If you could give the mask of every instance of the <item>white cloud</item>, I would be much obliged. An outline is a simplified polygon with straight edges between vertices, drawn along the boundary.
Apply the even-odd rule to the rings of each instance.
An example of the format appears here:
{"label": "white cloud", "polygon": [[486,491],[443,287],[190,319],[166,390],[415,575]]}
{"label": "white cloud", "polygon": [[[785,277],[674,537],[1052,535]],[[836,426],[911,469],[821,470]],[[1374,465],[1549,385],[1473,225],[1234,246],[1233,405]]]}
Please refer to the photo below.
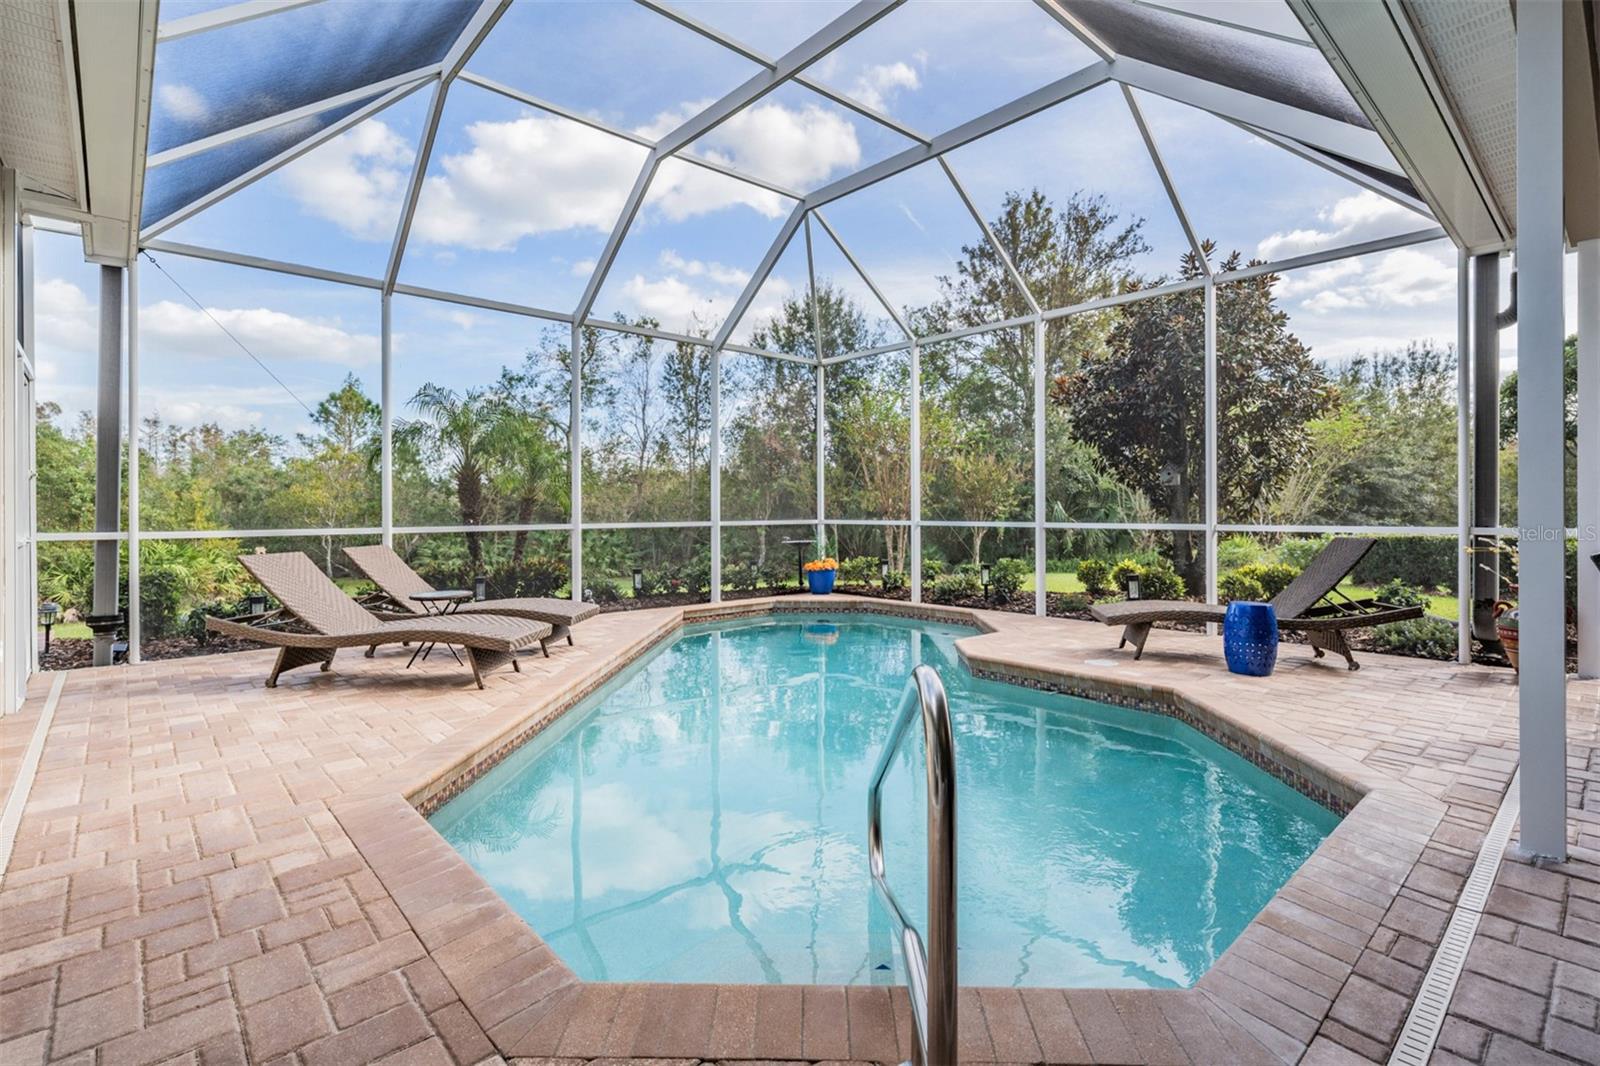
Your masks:
{"label": "white cloud", "polygon": [[749,279],[750,275],[746,272],[717,263],[683,258],[675,250],[667,249],[662,252],[659,258],[660,263],[665,269],[693,277],[705,277],[718,285],[742,287]]}
{"label": "white cloud", "polygon": [[362,240],[387,240],[392,238],[413,155],[412,147],[381,120],[365,121],[302,158],[282,171],[287,190],[308,214],[334,222],[343,232]]}
{"label": "white cloud", "polygon": [[208,308],[209,314],[168,300],[140,307],[140,338],[161,355],[196,358],[244,358],[243,353],[217,328],[217,321],[269,366],[282,361],[311,362],[354,368],[373,364],[379,359],[380,341],[376,335],[351,333],[339,325],[265,308]]}
{"label": "white cloud", "polygon": [[869,65],[856,76],[851,93],[858,101],[880,111],[887,111],[895,96],[902,90],[915,91],[921,87],[921,78],[917,69],[901,60],[892,63]]}
{"label": "white cloud", "polygon": [[179,83],[163,84],[157,91],[157,101],[163,110],[174,118],[182,121],[191,122],[202,120],[209,114],[209,108],[204,99],[193,87]]}
{"label": "white cloud", "polygon": [[573,263],[571,267],[571,272],[574,276],[587,277],[591,275],[597,265],[597,261],[593,259],[582,259]]}
{"label": "white cloud", "polygon": [[736,113],[696,142],[698,153],[709,159],[743,170],[778,184],[804,189],[814,186],[839,172],[859,166],[862,151],[853,125],[843,114],[814,103],[792,108],[774,101],[761,101]]}
{"label": "white cloud", "polygon": [[1454,252],[1447,246],[1434,245],[1404,248],[1284,274],[1275,292],[1290,317],[1290,327],[1320,360],[1338,364],[1357,354],[1403,347],[1410,340],[1426,340],[1445,345],[1454,344],[1456,279]]}
{"label": "white cloud", "polygon": [[44,346],[74,353],[94,353],[98,345],[98,320],[97,305],[76,284],[61,278],[40,278],[34,285],[34,306],[35,330]]}
{"label": "white cloud", "polygon": [[413,232],[420,241],[505,252],[526,236],[577,228],[609,233],[615,223],[645,154],[639,146],[554,116],[527,115],[508,122],[475,122],[466,128],[472,149],[441,159],[442,172],[425,180]]}
{"label": "white cloud", "polygon": [[1370,190],[1362,190],[1318,211],[1319,226],[1274,233],[1258,243],[1257,256],[1270,260],[1286,258],[1325,248],[1356,243],[1425,226],[1427,219]]}

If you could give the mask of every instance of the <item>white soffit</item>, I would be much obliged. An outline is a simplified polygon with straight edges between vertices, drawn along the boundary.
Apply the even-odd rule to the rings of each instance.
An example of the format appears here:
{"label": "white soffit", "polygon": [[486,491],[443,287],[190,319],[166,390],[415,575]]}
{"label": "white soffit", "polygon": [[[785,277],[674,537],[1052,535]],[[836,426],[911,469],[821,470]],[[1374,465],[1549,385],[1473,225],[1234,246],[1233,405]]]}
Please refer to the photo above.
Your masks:
{"label": "white soffit", "polygon": [[1409,0],[1405,7],[1417,37],[1427,55],[1466,142],[1505,217],[1515,226],[1516,177],[1515,172],[1515,27],[1509,2],[1464,2],[1460,0]]}
{"label": "white soffit", "polygon": [[[1452,239],[1467,250],[1503,247],[1513,232],[1490,182],[1477,165],[1472,144],[1461,134],[1453,107],[1411,22],[1407,6],[1398,0],[1351,3],[1344,0],[1286,0],[1321,49]],[[1499,0],[1478,0],[1461,6],[1476,9],[1494,6]],[[1441,7],[1453,7],[1453,0],[1441,0]]]}
{"label": "white soffit", "polygon": [[0,4],[0,161],[19,172],[24,186],[61,199],[76,207],[83,207],[75,94],[68,77],[67,44],[71,35],[64,30],[65,3],[54,0],[6,0]]}

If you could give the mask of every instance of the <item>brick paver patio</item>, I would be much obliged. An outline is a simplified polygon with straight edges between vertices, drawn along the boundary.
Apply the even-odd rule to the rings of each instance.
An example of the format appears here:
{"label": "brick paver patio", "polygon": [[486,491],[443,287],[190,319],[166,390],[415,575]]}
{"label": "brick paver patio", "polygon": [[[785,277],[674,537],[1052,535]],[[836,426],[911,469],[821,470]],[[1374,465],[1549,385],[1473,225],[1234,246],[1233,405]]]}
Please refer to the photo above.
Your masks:
{"label": "brick paver patio", "polygon": [[[679,610],[608,614],[579,626],[578,646],[523,658],[523,673],[496,672],[482,692],[448,658],[405,673],[402,649],[339,656],[332,672],[287,675],[277,690],[263,689],[270,651],[82,671],[68,675],[0,892],[0,1062],[326,1064],[625,1058],[899,1061],[909,1055],[906,999],[881,988],[583,985],[444,843],[415,810],[492,752],[539,726],[678,623]],[[1367,655],[1355,674],[1287,646],[1271,679],[1229,676],[1215,638],[1164,632],[1139,664],[1099,625],[994,613],[960,648],[977,670],[1174,705],[1235,745],[1281,764],[1303,785],[1360,803],[1194,990],[963,990],[962,1059],[1005,1062],[1340,1063],[1385,1060],[1516,762],[1515,687],[1508,672]],[[1503,864],[1436,1056],[1437,1063],[1600,1062],[1600,683],[1573,684],[1569,706],[1573,861],[1553,869]],[[9,786],[53,678],[35,678],[23,714],[0,720],[0,781]]]}

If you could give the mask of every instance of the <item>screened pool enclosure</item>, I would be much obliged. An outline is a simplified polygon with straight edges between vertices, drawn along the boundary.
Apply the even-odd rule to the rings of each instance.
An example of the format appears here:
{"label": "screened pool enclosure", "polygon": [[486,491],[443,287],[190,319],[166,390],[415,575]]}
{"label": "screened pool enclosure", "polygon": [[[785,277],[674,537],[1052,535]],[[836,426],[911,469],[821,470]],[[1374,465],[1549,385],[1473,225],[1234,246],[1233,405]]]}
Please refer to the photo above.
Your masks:
{"label": "screened pool enclosure", "polygon": [[[128,657],[186,632],[193,611],[233,611],[252,591],[231,557],[257,549],[304,548],[342,579],[341,547],[383,540],[439,581],[592,598],[608,606],[790,590],[821,537],[856,591],[1072,614],[1118,579],[1094,574],[1131,558],[1175,596],[1255,597],[1332,532],[1364,532],[1385,538],[1356,584],[1420,586],[1442,630],[1425,635],[1444,655],[1471,654],[1471,605],[1514,577],[1497,501],[1515,502],[1517,423],[1498,398],[1516,368],[1513,335],[1473,373],[1470,310],[1509,300],[1510,258],[1461,252],[1288,5],[1181,0],[738,4],[327,0],[255,5],[169,0],[160,6],[136,261],[124,268],[86,265],[75,225],[34,212],[23,228],[24,347],[37,371],[37,593],[87,617],[97,544],[119,551]],[[1577,472],[1568,461],[1567,525],[1577,526]],[[1472,588],[1474,559],[1496,575]]]}

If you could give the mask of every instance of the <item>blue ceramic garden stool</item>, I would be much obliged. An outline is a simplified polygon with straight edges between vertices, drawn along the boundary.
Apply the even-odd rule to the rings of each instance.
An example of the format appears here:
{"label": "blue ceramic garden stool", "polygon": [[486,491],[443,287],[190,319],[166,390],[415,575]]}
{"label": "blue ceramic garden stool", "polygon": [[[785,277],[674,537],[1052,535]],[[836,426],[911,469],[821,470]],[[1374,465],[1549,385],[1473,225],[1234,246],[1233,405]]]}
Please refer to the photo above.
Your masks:
{"label": "blue ceramic garden stool", "polygon": [[1225,658],[1231,672],[1249,676],[1268,676],[1273,672],[1278,652],[1278,628],[1275,611],[1272,604],[1246,601],[1234,601],[1228,605],[1223,628]]}

